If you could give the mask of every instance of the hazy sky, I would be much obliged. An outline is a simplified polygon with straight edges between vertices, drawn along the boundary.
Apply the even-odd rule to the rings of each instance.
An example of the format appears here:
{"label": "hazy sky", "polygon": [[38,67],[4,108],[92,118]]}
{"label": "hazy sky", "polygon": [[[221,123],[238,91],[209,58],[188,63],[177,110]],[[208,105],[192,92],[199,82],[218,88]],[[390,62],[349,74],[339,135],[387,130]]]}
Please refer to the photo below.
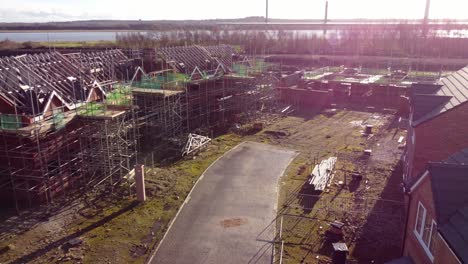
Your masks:
{"label": "hazy sky", "polygon": [[[0,0],[0,22],[34,22],[101,19],[141,19],[145,20],[174,19],[178,20],[187,19],[240,18],[250,16],[265,16],[265,0],[116,0],[4,0]],[[329,18],[422,18],[424,14],[425,0],[329,0]],[[270,17],[298,19],[302,18],[319,19],[323,17],[325,0],[270,0]],[[431,0],[431,18],[468,19],[468,0]]]}

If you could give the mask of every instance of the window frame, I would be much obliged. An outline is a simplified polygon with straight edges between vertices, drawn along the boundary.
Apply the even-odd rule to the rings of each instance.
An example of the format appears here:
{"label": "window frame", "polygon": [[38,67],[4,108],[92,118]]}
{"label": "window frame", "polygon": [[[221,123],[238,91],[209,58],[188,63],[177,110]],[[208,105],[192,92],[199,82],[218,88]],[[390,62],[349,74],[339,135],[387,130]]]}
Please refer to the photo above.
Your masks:
{"label": "window frame", "polygon": [[[418,237],[422,237],[423,233],[424,226],[426,213],[427,211],[423,204],[420,202],[418,202],[417,212],[415,220],[414,231],[417,235]],[[419,229],[421,230],[417,230],[417,229],[419,222],[418,222],[421,211],[418,209],[423,208],[421,221],[420,223],[421,225]]]}
{"label": "window frame", "polygon": [[[431,242],[432,242],[433,228],[437,226],[437,224],[434,219],[432,219],[431,224],[430,231],[429,229],[428,246],[424,241],[423,237],[424,235],[424,231],[426,220],[427,214],[427,210],[421,202],[418,202],[417,212],[415,222],[413,229],[413,232],[416,238],[419,242],[421,246],[432,263],[433,261],[434,263],[434,258],[433,254],[430,250]],[[422,213],[420,230],[417,230],[419,215],[421,213]],[[420,212],[419,208],[420,208],[424,209]]]}

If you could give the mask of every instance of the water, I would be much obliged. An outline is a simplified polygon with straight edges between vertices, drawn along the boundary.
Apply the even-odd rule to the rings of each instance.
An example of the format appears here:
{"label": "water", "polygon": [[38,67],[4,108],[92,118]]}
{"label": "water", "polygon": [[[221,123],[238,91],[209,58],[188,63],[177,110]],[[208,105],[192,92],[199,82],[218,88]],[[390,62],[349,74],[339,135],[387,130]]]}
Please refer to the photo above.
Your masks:
{"label": "water", "polygon": [[61,31],[59,32],[0,32],[0,41],[7,39],[18,42],[24,42],[28,41],[39,42],[45,42],[49,41],[53,42],[84,41],[115,41],[117,32],[105,31]]}
{"label": "water", "polygon": [[[24,42],[28,41],[39,42],[62,42],[85,41],[116,41],[116,34],[124,34],[132,31],[120,31],[116,32],[108,31],[60,31],[58,32],[0,32],[0,41],[7,39],[18,42]],[[452,30],[448,31],[440,30],[436,31],[438,37],[464,38],[468,37],[468,30]],[[323,36],[323,30],[284,30],[283,32],[291,33],[304,36],[304,35],[309,37],[314,35],[318,37]],[[278,38],[279,30],[238,30],[237,32],[246,33],[249,31],[253,32],[256,31],[261,31],[266,32],[269,37]],[[342,32],[339,30],[327,30],[327,38],[332,39],[339,38]],[[173,31],[171,35],[177,39],[177,33],[183,33],[183,31]],[[154,36],[158,36],[160,32],[156,32]],[[237,30],[228,30],[232,33]]]}

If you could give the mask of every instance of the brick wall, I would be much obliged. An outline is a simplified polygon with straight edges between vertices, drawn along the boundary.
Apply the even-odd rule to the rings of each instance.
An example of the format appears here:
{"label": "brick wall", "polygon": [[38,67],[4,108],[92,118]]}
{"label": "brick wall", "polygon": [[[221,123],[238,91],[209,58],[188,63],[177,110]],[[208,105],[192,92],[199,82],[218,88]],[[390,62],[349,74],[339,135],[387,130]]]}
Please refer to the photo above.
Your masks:
{"label": "brick wall", "polygon": [[411,194],[410,208],[408,214],[404,253],[405,256],[411,256],[415,263],[422,264],[457,264],[459,263],[456,257],[446,245],[440,236],[437,234],[434,241],[434,263],[430,260],[414,233],[418,207],[420,201],[427,210],[426,217],[433,219],[437,222],[430,177],[425,177],[417,187]]}
{"label": "brick wall", "polygon": [[[423,172],[428,162],[436,162],[444,160],[453,154],[463,149],[468,147],[468,136],[466,131],[468,131],[468,103],[464,104],[423,123],[414,128],[415,132],[415,143],[410,176],[413,180],[414,179]],[[411,135],[408,135],[409,140]],[[411,159],[411,156],[407,157]]]}
{"label": "brick wall", "polygon": [[327,91],[315,90],[306,89],[302,89],[294,87],[284,88],[280,87],[278,89],[280,93],[280,100],[285,103],[290,103],[296,105],[308,106],[317,107],[327,107],[330,103],[331,97],[331,93]]}
{"label": "brick wall", "polygon": [[405,242],[404,255],[411,256],[415,263],[422,264],[426,264],[432,263],[421,246],[419,242],[414,233],[415,226],[418,207],[420,201],[427,210],[427,217],[435,218],[435,210],[433,200],[431,185],[429,177],[425,177],[425,178],[414,192],[409,195],[411,195],[410,208],[408,213]]}

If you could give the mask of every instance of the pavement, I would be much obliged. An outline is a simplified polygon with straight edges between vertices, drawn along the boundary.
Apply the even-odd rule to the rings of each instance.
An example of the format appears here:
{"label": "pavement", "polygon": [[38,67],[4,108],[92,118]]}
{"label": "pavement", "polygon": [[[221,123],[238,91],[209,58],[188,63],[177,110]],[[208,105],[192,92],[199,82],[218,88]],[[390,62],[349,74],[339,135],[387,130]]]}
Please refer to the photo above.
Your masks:
{"label": "pavement", "polygon": [[164,264],[235,263],[272,263],[273,257],[273,240],[274,236],[278,185],[278,181],[292,160],[296,156],[296,152],[264,144],[249,142],[244,142],[229,151],[207,169],[196,184],[169,230],[149,263],[156,264]]}

